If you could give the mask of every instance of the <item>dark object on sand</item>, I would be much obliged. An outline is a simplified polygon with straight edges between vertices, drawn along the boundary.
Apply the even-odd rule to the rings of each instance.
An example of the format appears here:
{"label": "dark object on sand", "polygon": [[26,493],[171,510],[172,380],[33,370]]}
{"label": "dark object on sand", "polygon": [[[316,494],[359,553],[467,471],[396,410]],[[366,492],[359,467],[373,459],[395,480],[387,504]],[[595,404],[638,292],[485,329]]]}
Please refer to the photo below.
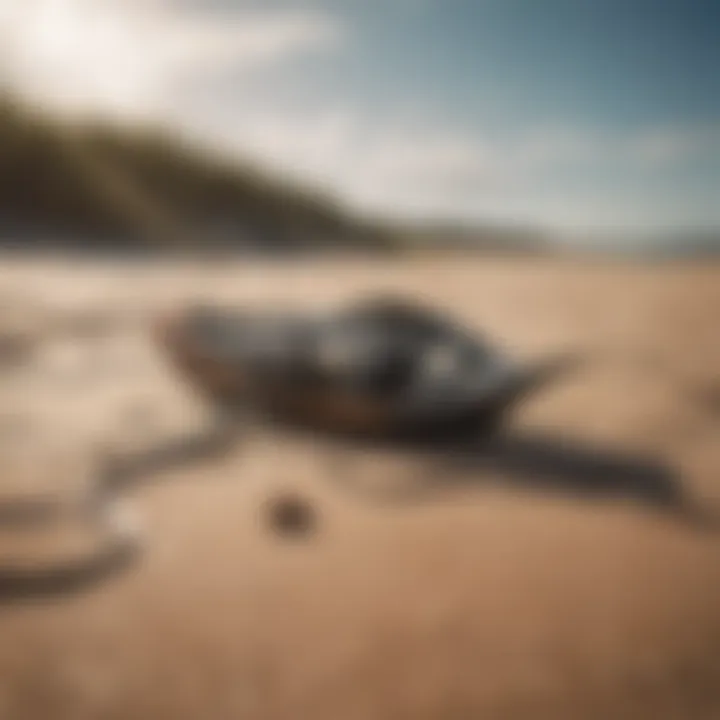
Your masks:
{"label": "dark object on sand", "polygon": [[306,537],[315,530],[317,523],[316,512],[312,505],[300,497],[293,494],[287,494],[272,499],[267,503],[266,515],[272,530],[278,535],[285,537]]}
{"label": "dark object on sand", "polygon": [[159,322],[158,331],[162,346],[187,379],[220,407],[237,411],[238,407],[293,424],[335,432],[373,437],[391,437],[473,429],[492,430],[499,426],[505,413],[530,392],[568,367],[570,358],[556,358],[528,367],[515,362],[498,348],[432,310],[400,300],[381,298],[318,315],[253,313],[215,308],[194,308]]}
{"label": "dark object on sand", "polygon": [[[208,307],[191,308],[161,320],[156,328],[160,344],[182,375],[230,420],[247,417],[302,429],[312,429],[363,448],[390,448],[425,458],[428,478],[463,477],[499,476],[505,484],[546,491],[559,490],[584,497],[633,499],[706,528],[717,523],[715,513],[699,506],[686,492],[675,471],[649,458],[629,458],[594,448],[582,448],[565,438],[527,438],[503,422],[517,404],[542,386],[579,365],[577,356],[566,355],[528,364],[518,362],[493,343],[427,307],[394,298],[380,297],[321,314],[251,312]],[[370,493],[380,501],[403,499],[432,490],[433,482],[420,478],[414,483]],[[353,474],[351,460],[345,473],[334,473],[338,479]]]}

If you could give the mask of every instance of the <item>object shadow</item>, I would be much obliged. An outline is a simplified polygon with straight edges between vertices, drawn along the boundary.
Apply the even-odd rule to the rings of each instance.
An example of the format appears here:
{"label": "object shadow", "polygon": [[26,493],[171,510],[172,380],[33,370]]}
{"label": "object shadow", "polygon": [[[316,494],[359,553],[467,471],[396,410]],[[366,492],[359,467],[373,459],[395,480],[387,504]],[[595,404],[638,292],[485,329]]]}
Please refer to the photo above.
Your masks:
{"label": "object shadow", "polygon": [[34,601],[47,602],[77,595],[95,587],[100,583],[121,574],[133,566],[138,557],[138,549],[130,544],[120,544],[97,552],[93,557],[50,565],[25,568],[19,568],[15,571],[3,567],[0,573],[0,606]]}
{"label": "object shadow", "polygon": [[[508,429],[494,433],[451,437],[425,437],[393,443],[374,443],[367,451],[391,447],[426,460],[423,476],[409,488],[403,488],[395,499],[432,498],[432,492],[441,488],[476,485],[515,489],[528,493],[561,495],[586,502],[630,502],[650,510],[659,512],[700,529],[720,529],[720,513],[696,500],[688,492],[677,469],[659,459],[615,450],[540,431]],[[376,498],[383,500],[382,490]]]}
{"label": "object shadow", "polygon": [[546,434],[515,431],[474,442],[439,450],[448,457],[444,459],[457,469],[477,470],[499,475],[503,484],[538,491],[553,491],[588,499],[628,499],[656,508],[678,510],[685,507],[686,497],[679,474],[669,465],[654,459],[625,453]]}
{"label": "object shadow", "polygon": [[[34,601],[52,601],[90,591],[132,568],[144,549],[139,538],[119,536],[115,538],[111,536],[101,547],[88,557],[45,565],[18,567],[0,566],[0,605]],[[229,451],[235,444],[235,437],[225,425],[217,425],[199,433],[173,440],[132,456],[107,456],[99,470],[97,483],[85,501],[92,518],[100,519],[104,509],[120,494],[128,492],[136,486],[157,483],[168,477],[167,471],[184,468],[194,462],[219,456]],[[51,498],[13,501],[0,505],[0,528],[19,530],[50,525],[57,520],[64,506]]]}

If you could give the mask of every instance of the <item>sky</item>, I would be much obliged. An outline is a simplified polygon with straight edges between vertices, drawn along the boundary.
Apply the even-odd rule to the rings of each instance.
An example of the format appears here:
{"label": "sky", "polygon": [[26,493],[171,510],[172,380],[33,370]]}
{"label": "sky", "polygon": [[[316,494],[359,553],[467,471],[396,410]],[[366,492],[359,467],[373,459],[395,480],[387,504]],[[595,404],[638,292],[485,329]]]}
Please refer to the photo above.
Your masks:
{"label": "sky", "polygon": [[64,112],[100,114],[126,122],[161,122],[202,141],[330,191],[355,209],[398,218],[517,222],[550,227],[576,234],[598,231],[649,234],[682,228],[720,230],[720,8],[719,0],[0,0],[0,83]]}

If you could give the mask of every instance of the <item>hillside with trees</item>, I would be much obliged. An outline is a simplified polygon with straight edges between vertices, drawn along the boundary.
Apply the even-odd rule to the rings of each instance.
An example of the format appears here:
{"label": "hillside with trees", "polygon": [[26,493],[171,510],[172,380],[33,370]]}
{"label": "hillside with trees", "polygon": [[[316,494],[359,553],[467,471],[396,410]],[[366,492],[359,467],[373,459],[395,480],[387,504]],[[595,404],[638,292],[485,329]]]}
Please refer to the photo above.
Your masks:
{"label": "hillside with trees", "polygon": [[288,250],[321,247],[388,247],[389,239],[380,227],[354,217],[331,198],[265,174],[255,167],[190,144],[162,129],[118,127],[100,123],[72,124],[50,116],[7,96],[0,98],[0,235],[24,245],[52,242],[69,242],[89,246],[169,247],[208,245],[276,250]]}

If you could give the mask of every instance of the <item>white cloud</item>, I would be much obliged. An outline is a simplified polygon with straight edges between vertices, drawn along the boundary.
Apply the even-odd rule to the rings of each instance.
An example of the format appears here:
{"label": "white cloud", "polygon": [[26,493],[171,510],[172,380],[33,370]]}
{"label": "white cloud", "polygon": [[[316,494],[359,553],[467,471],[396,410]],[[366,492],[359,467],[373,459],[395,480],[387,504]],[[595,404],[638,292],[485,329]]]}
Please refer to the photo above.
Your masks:
{"label": "white cloud", "polygon": [[641,225],[654,217],[660,225],[678,209],[666,204],[648,205],[652,193],[643,186],[650,183],[660,167],[672,175],[685,162],[720,151],[718,128],[681,127],[669,128],[649,127],[633,133],[612,134],[589,129],[560,127],[528,130],[499,136],[481,132],[465,133],[440,127],[407,126],[346,108],[334,108],[303,114],[253,106],[251,96],[243,110],[205,128],[205,134],[216,142],[292,176],[310,180],[337,193],[344,200],[363,210],[418,218],[440,216],[473,219],[508,219],[574,228],[590,225]]}
{"label": "white cloud", "polygon": [[720,126],[706,125],[686,127],[676,125],[653,128],[648,129],[632,138],[629,144],[629,149],[638,160],[654,165],[671,165],[700,155],[720,157]]}

